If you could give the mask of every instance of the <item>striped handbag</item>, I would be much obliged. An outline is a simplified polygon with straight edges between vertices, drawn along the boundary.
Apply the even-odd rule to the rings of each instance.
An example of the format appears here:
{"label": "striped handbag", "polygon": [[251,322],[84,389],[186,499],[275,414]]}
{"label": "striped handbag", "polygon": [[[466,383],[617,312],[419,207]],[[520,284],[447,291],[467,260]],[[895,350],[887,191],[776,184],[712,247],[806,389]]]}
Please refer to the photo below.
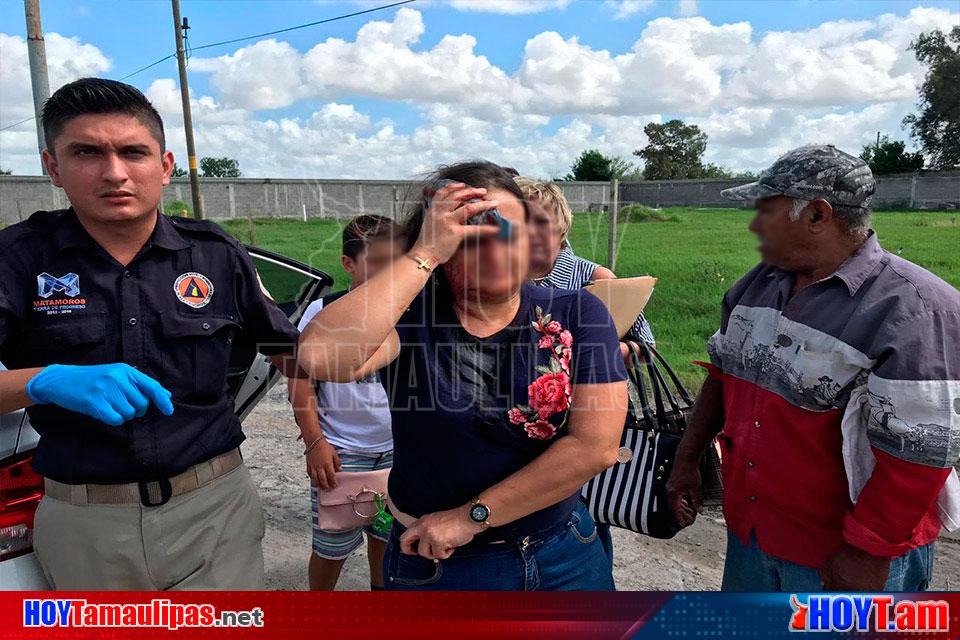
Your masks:
{"label": "striped handbag", "polygon": [[[658,538],[672,538],[680,529],[667,502],[666,485],[675,455],[693,405],[693,400],[675,373],[662,356],[650,345],[638,341],[631,344],[631,365],[629,369],[629,407],[622,437],[618,462],[591,480],[582,488],[581,495],[596,521],[631,530]],[[722,494],[722,484],[717,446],[712,443],[701,461],[702,493],[704,504],[717,504]],[[643,362],[637,355],[637,350],[644,355]]]}

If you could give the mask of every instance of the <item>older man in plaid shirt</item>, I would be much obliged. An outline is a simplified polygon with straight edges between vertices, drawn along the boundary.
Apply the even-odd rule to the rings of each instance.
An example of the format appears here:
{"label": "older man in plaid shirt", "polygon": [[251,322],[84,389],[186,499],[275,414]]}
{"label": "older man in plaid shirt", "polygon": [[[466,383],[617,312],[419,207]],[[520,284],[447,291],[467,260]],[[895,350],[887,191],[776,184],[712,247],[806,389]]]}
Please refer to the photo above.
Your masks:
{"label": "older man in plaid shirt", "polygon": [[729,531],[723,589],[764,591],[873,590],[915,591],[925,589],[931,579],[934,543],[942,527],[960,526],[960,484],[953,468],[960,455],[960,295],[956,289],[925,270],[882,249],[869,225],[869,203],[876,184],[866,163],[829,145],[800,147],[784,155],[754,183],[724,191],[726,197],[754,201],[757,213],[749,228],[759,237],[762,261],[731,288],[724,297],[721,328],[709,341],[709,375],[699,396],[668,487],[672,509],[682,524],[692,523],[699,505],[699,476],[695,464],[705,445],[717,434],[723,451],[724,513]]}

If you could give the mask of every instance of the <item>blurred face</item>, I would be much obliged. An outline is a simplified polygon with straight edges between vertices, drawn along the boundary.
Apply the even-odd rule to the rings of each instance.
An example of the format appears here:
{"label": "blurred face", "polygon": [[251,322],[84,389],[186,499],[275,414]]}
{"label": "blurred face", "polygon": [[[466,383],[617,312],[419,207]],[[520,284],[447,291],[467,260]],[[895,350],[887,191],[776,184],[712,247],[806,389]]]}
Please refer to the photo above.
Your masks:
{"label": "blurred face", "polygon": [[759,243],[758,249],[764,262],[789,271],[802,271],[808,267],[809,257],[816,247],[814,239],[809,231],[808,210],[803,211],[796,221],[791,220],[789,215],[794,201],[784,195],[759,200],[755,203],[756,214],[749,226],[749,230],[758,236]]}
{"label": "blurred face", "polygon": [[528,226],[530,264],[531,272],[540,273],[548,272],[552,267],[561,249],[563,238],[557,223],[558,217],[556,211],[551,207],[537,200],[529,200],[528,204],[530,211],[530,222]]}
{"label": "blurred face", "polygon": [[61,133],[53,142],[53,153],[44,150],[43,160],[54,185],[62,187],[80,218],[99,223],[111,223],[131,221],[154,215],[160,203],[162,187],[168,183],[174,162],[173,153],[161,151],[159,143],[139,120],[126,114],[90,114],[76,117],[68,122]]}
{"label": "blurred face", "polygon": [[356,258],[352,258],[342,255],[341,260],[344,270],[351,276],[351,286],[356,287],[361,285],[378,274],[398,257],[404,253],[404,242],[400,239],[395,240],[385,239],[375,239],[368,243],[365,249],[358,254]]}
{"label": "blurred face", "polygon": [[465,242],[444,266],[444,271],[456,295],[463,295],[464,299],[474,302],[505,302],[517,292],[527,277],[529,262],[528,229],[523,203],[507,190],[489,189],[483,199],[499,201],[498,209],[503,217],[510,221],[514,230],[511,240],[507,242],[491,237],[478,241]]}

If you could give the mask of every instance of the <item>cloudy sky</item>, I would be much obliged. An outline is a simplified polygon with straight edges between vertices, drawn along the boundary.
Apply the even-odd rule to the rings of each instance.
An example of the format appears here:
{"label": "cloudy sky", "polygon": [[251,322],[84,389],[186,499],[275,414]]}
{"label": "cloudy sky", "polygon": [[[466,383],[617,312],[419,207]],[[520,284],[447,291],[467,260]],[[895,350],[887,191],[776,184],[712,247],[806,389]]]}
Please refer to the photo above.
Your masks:
{"label": "cloudy sky", "polygon": [[[591,148],[626,157],[645,145],[644,124],[678,117],[697,124],[710,135],[705,159],[733,169],[760,169],[787,148],[808,142],[830,142],[854,152],[881,133],[905,139],[900,120],[914,108],[923,71],[906,47],[918,33],[960,23],[957,0],[887,1],[530,0],[418,0],[407,5],[269,37],[193,51],[189,66],[197,155],[236,157],[246,177],[405,178],[457,159],[483,157],[541,177],[563,175],[580,151]],[[168,0],[42,0],[51,89],[84,75],[120,78],[174,51],[172,20]],[[181,0],[194,47],[388,4],[392,0]],[[33,120],[8,128],[33,114],[21,2],[0,2],[0,129],[0,168],[31,175],[40,172]],[[127,79],[145,92],[164,117],[169,147],[186,164],[176,60],[170,59]]]}

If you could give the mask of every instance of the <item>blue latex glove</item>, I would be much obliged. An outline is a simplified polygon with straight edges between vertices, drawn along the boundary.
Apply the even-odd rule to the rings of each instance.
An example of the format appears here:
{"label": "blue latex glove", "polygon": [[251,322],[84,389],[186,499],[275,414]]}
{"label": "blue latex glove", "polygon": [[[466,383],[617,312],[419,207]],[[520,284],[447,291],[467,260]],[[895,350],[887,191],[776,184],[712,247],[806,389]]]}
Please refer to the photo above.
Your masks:
{"label": "blue latex glove", "polygon": [[123,362],[89,366],[49,365],[29,380],[26,386],[27,395],[35,404],[54,404],[75,412],[82,413],[113,426],[118,426],[135,417],[143,417],[152,401],[163,415],[171,416],[174,410],[171,400],[171,392],[164,388],[159,382]]}

